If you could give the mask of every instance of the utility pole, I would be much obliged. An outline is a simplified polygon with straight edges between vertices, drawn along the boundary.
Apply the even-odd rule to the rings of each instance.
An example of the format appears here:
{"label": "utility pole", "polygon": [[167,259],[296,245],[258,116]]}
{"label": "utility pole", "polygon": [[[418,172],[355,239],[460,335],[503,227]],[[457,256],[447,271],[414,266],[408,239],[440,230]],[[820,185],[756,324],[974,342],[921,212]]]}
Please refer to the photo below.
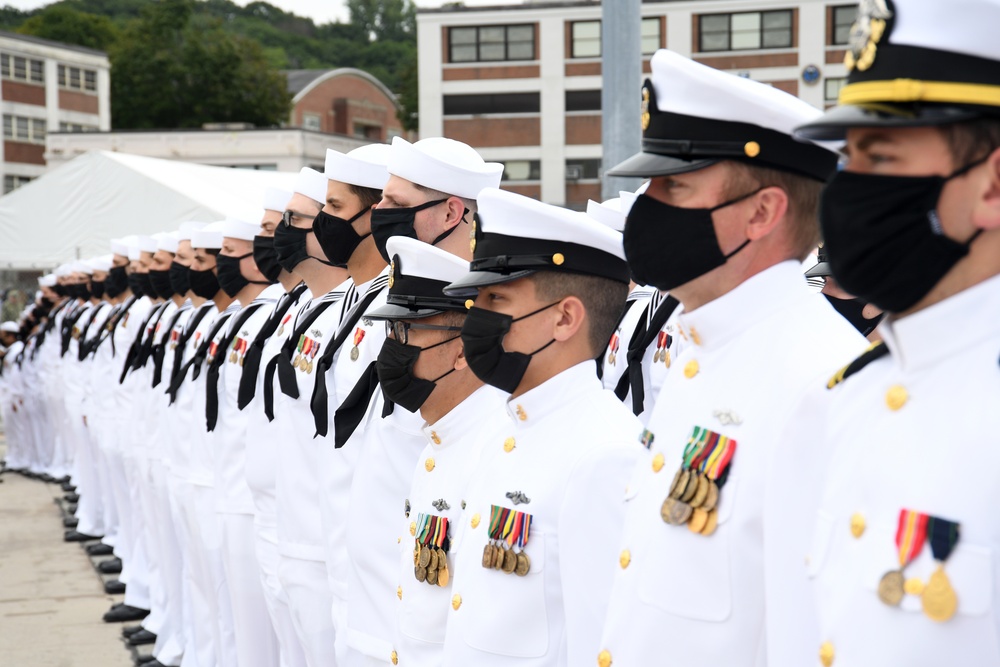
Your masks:
{"label": "utility pole", "polygon": [[[605,172],[639,151],[641,147],[640,105],[641,97],[640,93],[642,66],[641,41],[641,0],[602,0],[602,170]],[[635,190],[641,181],[635,178],[609,177],[605,175],[602,180],[602,200],[615,198],[621,190]]]}

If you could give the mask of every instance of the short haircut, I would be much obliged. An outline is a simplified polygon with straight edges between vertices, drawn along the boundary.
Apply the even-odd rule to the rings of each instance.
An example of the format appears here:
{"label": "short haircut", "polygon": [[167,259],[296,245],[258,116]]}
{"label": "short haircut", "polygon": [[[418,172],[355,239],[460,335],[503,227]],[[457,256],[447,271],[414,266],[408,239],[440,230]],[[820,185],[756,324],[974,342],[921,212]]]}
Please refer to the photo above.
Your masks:
{"label": "short haircut", "polygon": [[413,182],[414,187],[429,197],[429,201],[445,199],[453,197],[457,197],[462,201],[464,206],[470,213],[474,213],[478,210],[476,200],[467,198],[461,197],[423,186]]}
{"label": "short haircut", "polygon": [[370,209],[381,201],[382,197],[382,190],[360,186],[352,184],[348,184],[350,191],[355,195],[359,197],[363,211]]}
{"label": "short haircut", "polygon": [[992,117],[943,125],[938,128],[942,134],[951,154],[955,169],[961,168],[986,157],[996,149],[1000,147],[1000,118]]}
{"label": "short haircut", "polygon": [[778,187],[786,193],[788,200],[788,208],[785,216],[788,222],[787,231],[788,244],[794,258],[802,262],[817,246],[820,239],[820,233],[818,221],[819,201],[824,184],[811,178],[784,171],[729,160],[731,177],[727,182],[724,197],[727,201],[766,187]]}
{"label": "short haircut", "polygon": [[588,339],[592,352],[595,357],[603,350],[614,331],[625,306],[629,285],[602,277],[564,272],[540,271],[526,277],[534,284],[537,298],[546,302],[554,302],[573,295],[581,300],[586,311],[589,324]]}

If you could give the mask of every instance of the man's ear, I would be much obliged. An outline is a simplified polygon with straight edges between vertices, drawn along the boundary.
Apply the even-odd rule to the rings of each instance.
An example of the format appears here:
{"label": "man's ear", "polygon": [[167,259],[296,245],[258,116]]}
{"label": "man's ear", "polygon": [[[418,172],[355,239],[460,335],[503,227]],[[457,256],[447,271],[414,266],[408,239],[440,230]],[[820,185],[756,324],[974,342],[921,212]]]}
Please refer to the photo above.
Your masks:
{"label": "man's ear", "polygon": [[752,241],[756,241],[770,234],[786,214],[788,207],[788,195],[779,187],[774,186],[764,188],[755,195],[749,199],[753,206],[753,214],[747,226],[747,238]]}
{"label": "man's ear", "polygon": [[451,229],[462,222],[466,207],[460,198],[451,195],[446,202],[447,212],[444,228],[446,230]]}
{"label": "man's ear", "polygon": [[587,312],[582,302],[578,297],[570,296],[565,298],[557,305],[553,307],[558,316],[553,327],[552,337],[557,341],[564,342],[576,335],[583,327],[587,326]]}
{"label": "man's ear", "polygon": [[466,357],[464,353],[464,345],[459,345],[459,352],[457,357],[454,362],[453,366],[456,371],[460,371],[468,368],[468,363]]}
{"label": "man's ear", "polygon": [[991,230],[1000,227],[1000,148],[996,148],[985,161],[986,178],[977,194],[972,214],[973,223],[977,229]]}

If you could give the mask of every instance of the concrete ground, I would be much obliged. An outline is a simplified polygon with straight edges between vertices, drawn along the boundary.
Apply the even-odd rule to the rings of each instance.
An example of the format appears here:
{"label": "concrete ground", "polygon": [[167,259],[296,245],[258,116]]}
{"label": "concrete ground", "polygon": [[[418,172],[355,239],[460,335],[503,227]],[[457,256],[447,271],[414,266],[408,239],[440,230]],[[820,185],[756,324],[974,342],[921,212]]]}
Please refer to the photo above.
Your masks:
{"label": "concrete ground", "polygon": [[[62,490],[59,485],[28,479],[16,474],[4,473],[0,485],[0,665],[15,667],[130,667],[133,663],[133,652],[127,650],[121,637],[121,624],[107,624],[100,619],[113,603],[122,601],[122,597],[104,594],[102,578],[80,545],[63,541]],[[0,459],[5,448],[0,433]]]}

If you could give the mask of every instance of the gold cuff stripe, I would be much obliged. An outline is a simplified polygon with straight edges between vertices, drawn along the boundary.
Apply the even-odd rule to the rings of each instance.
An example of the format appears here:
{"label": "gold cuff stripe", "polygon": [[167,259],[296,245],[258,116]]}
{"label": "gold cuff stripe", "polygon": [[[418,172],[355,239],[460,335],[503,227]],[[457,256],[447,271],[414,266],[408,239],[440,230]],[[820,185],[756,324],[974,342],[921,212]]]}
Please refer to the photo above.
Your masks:
{"label": "gold cuff stripe", "polygon": [[844,86],[839,95],[839,104],[861,104],[877,102],[888,103],[897,103],[923,101],[925,102],[971,104],[990,106],[1000,106],[1000,86],[995,85],[928,81],[909,79],[897,79],[893,80],[860,82]]}

